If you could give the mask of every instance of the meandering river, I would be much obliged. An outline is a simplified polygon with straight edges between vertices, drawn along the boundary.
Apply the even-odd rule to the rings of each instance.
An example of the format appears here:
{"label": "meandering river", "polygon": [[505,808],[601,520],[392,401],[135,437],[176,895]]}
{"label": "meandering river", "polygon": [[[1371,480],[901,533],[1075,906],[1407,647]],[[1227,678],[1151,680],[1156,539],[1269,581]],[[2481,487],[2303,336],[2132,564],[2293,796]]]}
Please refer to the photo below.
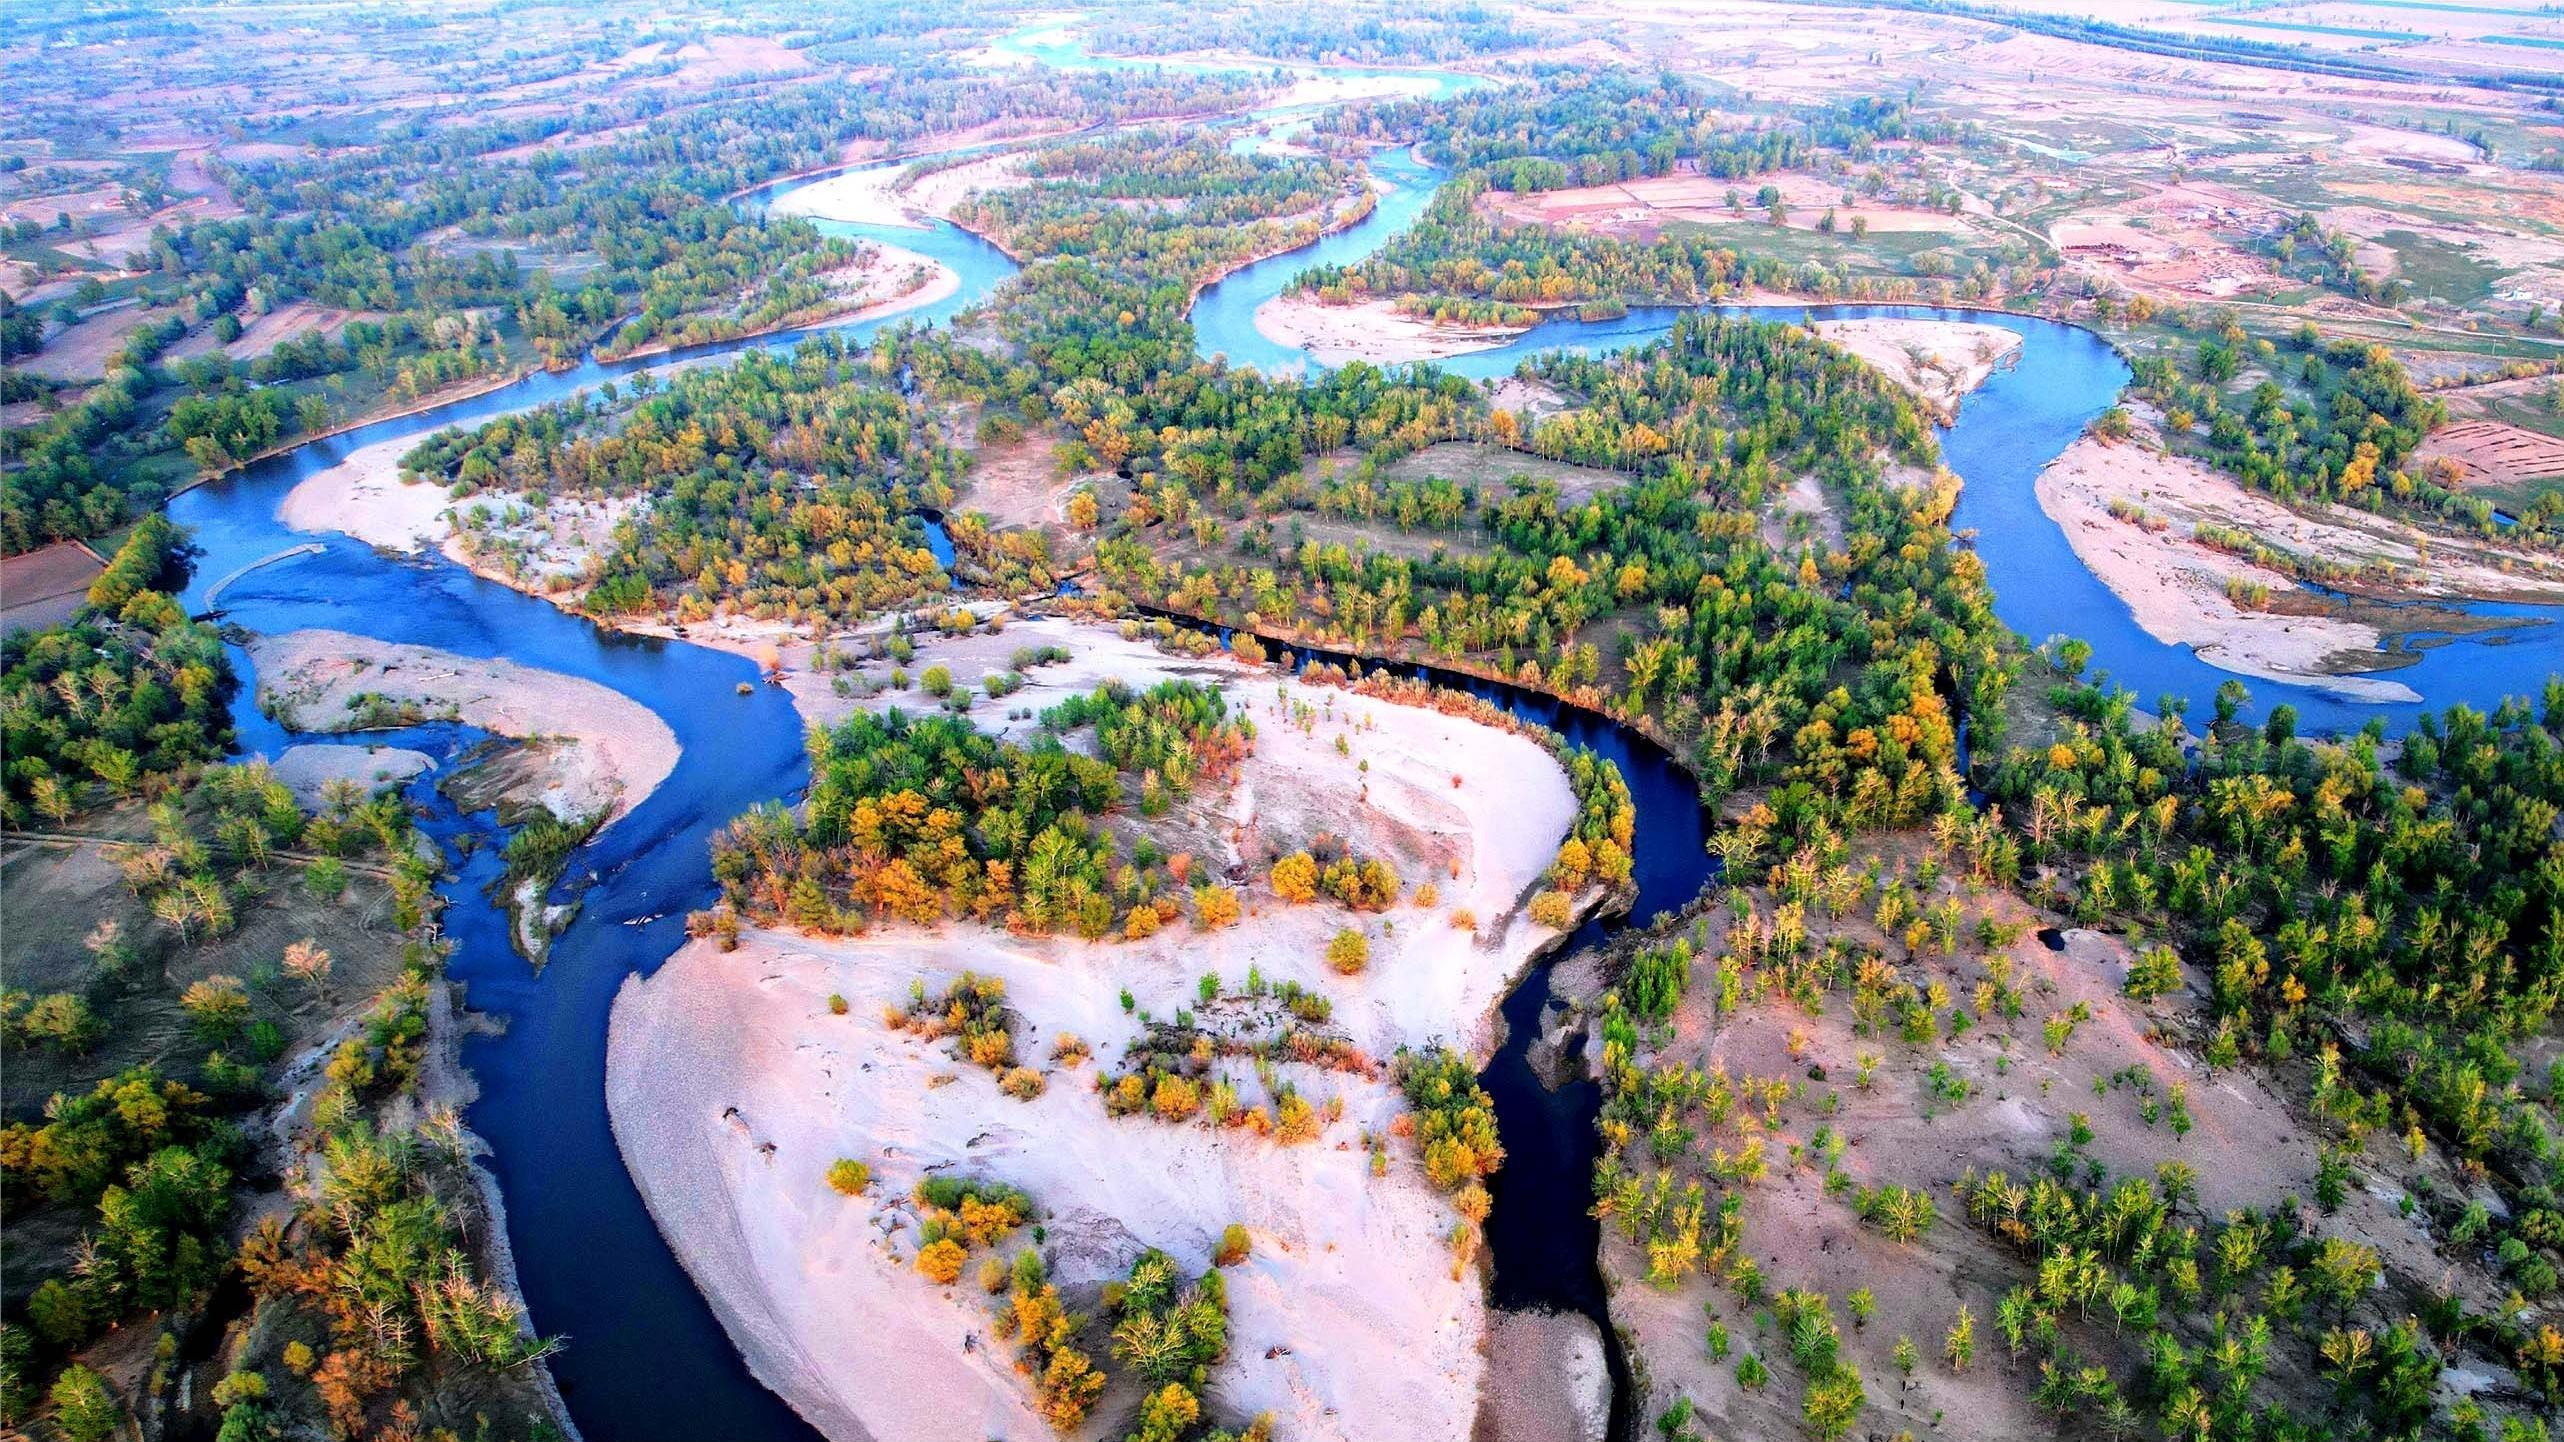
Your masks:
{"label": "meandering river", "polygon": [[[575,853],[560,896],[582,904],[539,975],[516,956],[486,891],[500,870],[495,845],[476,846],[443,885],[454,975],[504,1031],[466,1039],[462,1056],[482,1087],[467,1120],[492,1146],[524,1293],[538,1328],[570,1337],[553,1368],[589,1442],[653,1439],[809,1439],[812,1430],[753,1378],[648,1218],[609,1133],[602,1088],[607,1010],[627,973],[654,968],[682,942],[684,913],[714,899],[707,842],[724,822],[758,801],[798,795],[808,783],[800,723],[783,691],[755,686],[749,661],[691,645],[623,636],[433,557],[407,561],[333,535],[315,552],[250,572],[223,593],[226,620],[262,633],[321,626],[557,670],[609,686],[659,713],[685,749],[676,769],[645,803]],[[2030,494],[2035,472],[2116,396],[2127,372],[2108,345],[2087,331],[2036,319],[1965,312],[2024,334],[2024,358],[1966,401],[1943,441],[1946,460],[1967,482],[1956,524],[1976,528],[2004,621],[2030,637],[2075,633],[2093,642],[2098,666],[2151,697],[2177,691],[2201,706],[2225,674],[2151,639],[2081,566]],[[1487,1070],[1509,1154],[1489,1228],[1496,1302],[1603,1312],[1587,1198],[1597,1097],[1590,1085],[1547,1091],[1532,1078],[1523,1049],[1549,990],[1540,971],[1503,1004],[1514,1035]],[[284,530],[274,512],[291,485],[363,447],[528,408],[668,362],[794,343],[788,336],[696,348],[675,356],[579,366],[316,441],[175,498],[169,510],[205,550],[195,585],[310,538]],[[1638,917],[1681,904],[1711,879],[1697,794],[1663,752],[1620,726],[1512,688],[1448,677],[1619,762],[1639,808]],[[1414,220],[1440,176],[1405,155],[1383,155],[1374,169],[1392,187],[1367,219],[1309,249],[1251,266],[1205,291],[1193,314],[1201,350],[1260,367],[1308,363],[1254,331],[1252,312],[1308,263],[1357,260]],[[2453,640],[2397,674],[2437,706],[2462,699],[2482,706],[2564,668],[2564,627],[2538,626],[2507,638]],[[943,322],[986,296],[1016,268],[1000,251],[941,223],[928,229],[828,227],[917,250],[955,269],[963,283],[951,298],[894,318],[836,328],[858,341],[887,323]],[[1650,308],[1610,322],[1549,321],[1507,346],[1449,363],[1465,375],[1494,376],[1543,347],[1622,348],[1662,335],[1676,313]],[[2375,714],[2402,725],[2418,707],[2362,707],[2307,688],[2255,684],[2258,701],[2295,703],[2310,726],[2350,727]],[[1014,58],[1061,65],[1120,65],[1045,31],[1009,37]],[[425,779],[412,787],[439,838],[495,841],[486,821],[456,817]],[[277,743],[245,684],[234,711],[245,745]],[[1423,74],[1443,92],[1481,82],[1463,75],[1290,67],[1340,77]],[[1946,314],[1914,307],[1844,307],[1840,314]],[[2487,613],[2548,620],[2541,608],[2485,607]],[[1796,319],[1806,307],[1764,308],[1748,313]],[[1253,117],[1261,126],[1290,122],[1280,110]]]}

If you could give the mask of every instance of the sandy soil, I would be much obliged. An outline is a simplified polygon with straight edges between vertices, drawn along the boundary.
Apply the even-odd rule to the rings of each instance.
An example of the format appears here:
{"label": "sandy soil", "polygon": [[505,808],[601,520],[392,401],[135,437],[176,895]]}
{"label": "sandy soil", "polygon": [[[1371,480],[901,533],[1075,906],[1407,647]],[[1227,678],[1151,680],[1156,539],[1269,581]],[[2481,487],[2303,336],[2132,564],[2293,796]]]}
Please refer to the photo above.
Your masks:
{"label": "sandy soil", "polygon": [[337,531],[383,549],[411,553],[432,547],[480,575],[563,604],[575,602],[587,579],[591,558],[611,547],[614,528],[640,506],[635,498],[555,498],[538,511],[517,492],[487,489],[457,500],[433,480],[402,481],[398,459],[416,445],[414,439],[381,442],[352,451],[343,461],[298,483],[278,506],[278,519],[297,532]]}
{"label": "sandy soil", "polygon": [[1321,364],[1333,366],[1356,360],[1384,364],[1437,359],[1496,348],[1522,333],[1522,327],[1447,324],[1398,312],[1390,300],[1376,300],[1350,305],[1331,305],[1304,294],[1279,296],[1260,305],[1253,316],[1258,333],[1278,343],[1306,348]]}
{"label": "sandy soil", "polygon": [[521,799],[546,806],[565,820],[607,812],[610,820],[640,805],[674,767],[679,746],[665,723],[639,703],[594,682],[496,659],[479,659],[329,630],[312,629],[256,638],[248,648],[258,675],[259,703],[289,729],[313,731],[357,730],[356,699],[373,695],[519,739],[546,739],[532,794]]}
{"label": "sandy soil", "polygon": [[950,267],[918,252],[877,242],[868,242],[863,262],[834,278],[849,308],[835,318],[843,320],[866,319],[921,307],[949,297],[959,289],[959,277]]}
{"label": "sandy soil", "polygon": [[1570,402],[1562,392],[1544,382],[1509,376],[1496,381],[1489,386],[1487,396],[1490,409],[1509,411],[1525,422],[1535,421],[1570,410]]}
{"label": "sandy soil", "polygon": [[1360,76],[1336,76],[1314,75],[1299,79],[1269,102],[1266,108],[1326,107],[1368,100],[1392,98],[1419,98],[1432,92],[1436,82],[1430,77],[1381,74]]}
{"label": "sandy soil", "polygon": [[2205,499],[2222,487],[2241,503],[2249,500],[2240,489],[2195,461],[2169,456],[2135,441],[2110,444],[2086,435],[2042,470],[2035,487],[2041,507],[2064,531],[2079,560],[2128,605],[2139,625],[2159,641],[2192,646],[2201,660],[2239,675],[2314,686],[2369,702],[2411,702],[2420,695],[2399,681],[2327,674],[2328,659],[2376,652],[2383,637],[2375,628],[2343,619],[2275,614],[2242,609],[2224,593],[2227,577],[2242,576],[2281,592],[2298,589],[2288,577],[2200,544],[2179,524],[2157,533],[2110,515],[2110,500],[2125,497],[2168,517],[2165,497],[2176,494]]}
{"label": "sandy soil", "polygon": [[1810,327],[1817,335],[1845,349],[1904,386],[1944,418],[1954,417],[1961,399],[1984,383],[1994,372],[2016,360],[2023,344],[2021,334],[2001,326],[1981,323],[1897,319],[1819,320]]}
{"label": "sandy soil", "polygon": [[448,520],[451,530],[441,543],[443,554],[483,576],[569,606],[585,593],[595,559],[611,550],[617,525],[644,507],[635,497],[557,497],[538,510],[516,492],[479,492],[453,505]]}
{"label": "sandy soil", "polygon": [[398,472],[399,458],[417,445],[416,438],[393,439],[355,449],[343,461],[296,484],[279,505],[277,519],[298,532],[338,531],[375,546],[406,552],[442,543],[453,531],[446,511],[453,503],[445,488],[431,482],[403,483]]}
{"label": "sandy soil", "polygon": [[[827,300],[755,329],[739,331],[734,339],[889,316],[946,298],[959,289],[959,275],[944,264],[906,248],[866,241],[856,262],[816,276],[830,290]],[[616,353],[617,358],[657,356],[696,342],[665,339]],[[702,354],[674,363],[664,374],[722,359],[718,354]]]}
{"label": "sandy soil", "polygon": [[996,528],[1023,527],[1061,533],[1067,529],[1067,504],[1075,492],[1099,479],[1092,474],[1061,475],[1055,458],[1058,436],[1041,430],[1012,443],[985,445],[973,452],[973,462],[961,504],[966,510],[983,513]]}
{"label": "sandy soil", "polygon": [[[1181,924],[1142,944],[1018,938],[972,927],[885,930],[834,942],[752,931],[736,954],[694,943],[651,978],[627,981],[612,1018],[606,1088],[619,1143],[655,1216],[759,1373],[835,1440],[1042,1435],[1004,1345],[987,1334],[983,1299],[932,1287],[910,1265],[917,1243],[904,1198],[921,1174],[952,1169],[1024,1186],[1043,1205],[1055,1277],[1074,1288],[1118,1274],[1141,1246],[1159,1245],[1198,1270],[1230,1221],[1251,1229],[1255,1254],[1231,1273],[1232,1347],[1209,1387],[1223,1416],[1275,1411],[1281,1435],[1303,1438],[1465,1438],[1476,1415],[1486,1317],[1476,1279],[1454,1280],[1443,1240],[1451,1215],[1403,1147],[1374,1179],[1358,1141],[1402,1108],[1386,1080],[1285,1068],[1313,1100],[1340,1096],[1345,1113],[1316,1144],[1288,1149],[1235,1134],[1108,1117],[1079,1073],[1056,1070],[1033,1102],[1008,1100],[982,1072],[880,1021],[918,975],[937,985],[965,968],[1003,977],[1024,1024],[1021,1054],[1042,1058],[1057,1032],[1075,1032],[1108,1064],[1137,1032],[1118,990],[1160,1015],[1190,1004],[1201,973],[1300,980],[1336,999],[1336,1027],[1373,1057],[1439,1037],[1485,1051],[1496,999],[1545,934],[1509,912],[1562,836],[1574,806],[1559,769],[1533,742],[1472,723],[1215,662],[1174,662],[1102,632],[1052,622],[1008,627],[1006,646],[1069,635],[1083,646],[1072,678],[1034,672],[1055,694],[1102,672],[1141,682],[1179,672],[1225,681],[1259,725],[1258,749],[1227,796],[1195,798],[1216,826],[1282,844],[1331,828],[1416,879],[1436,857],[1447,903],[1475,906],[1485,944],[1410,906],[1371,921],[1375,959],[1363,977],[1335,977],[1320,960],[1324,937],[1353,918],[1331,906],[1282,907],[1260,889],[1243,924],[1205,937]],[[830,1194],[821,1173],[839,1155],[871,1161],[876,1188],[860,1200]],[[1285,702],[1316,712],[1308,731],[1291,724]],[[1223,1000],[1208,1017],[1261,1004]]]}
{"label": "sandy soil", "polygon": [[[2430,532],[2338,503],[2295,508],[2250,490],[2202,464],[2161,454],[2154,441],[2155,415],[2137,407],[2138,443],[2114,448],[2086,437],[2051,465],[2057,484],[2083,490],[2087,501],[2104,509],[2111,495],[2123,495],[2174,521],[2172,531],[2184,535],[2201,520],[2240,529],[2286,551],[2339,563],[2391,569],[2391,578],[2353,583],[2345,589],[2372,589],[2389,599],[2495,599],[2540,602],[2564,601],[2564,565],[2547,556],[2502,547],[2475,537]],[[2049,477],[2041,477],[2043,506]],[[2104,456],[2114,449],[2133,454]]]}
{"label": "sandy soil", "polygon": [[[1830,1079],[1780,1110],[1780,1125],[1761,1139],[1774,1163],[1768,1178],[1743,1187],[1743,1246],[1773,1292],[1793,1285],[1827,1292],[1843,1328],[1843,1355],[1868,1382],[1868,1407],[1850,1435],[2042,1440],[2060,1435],[2055,1419],[2034,1407],[1992,1324],[1997,1297],[2036,1265],[1970,1221],[1949,1186],[1966,1174],[2002,1170],[2018,1181],[2040,1174],[2078,1114],[2094,1134],[2086,1152],[2113,1177],[2150,1175],[2158,1161],[2176,1157],[2196,1169],[2198,1217],[2310,1195],[2320,1136],[2258,1068],[2203,1069],[2176,1026],[2158,1032],[2158,1015],[2199,1019],[2207,981],[2143,1009],[2120,994],[2132,953],[2118,938],[2067,929],[2055,951],[2027,932],[2005,953],[2027,1013],[1919,1048],[1856,1032],[1847,1006],[1813,1014],[1763,999],[1721,1012],[1706,985],[1694,985],[1651,1059],[1723,1067],[1736,1079],[1796,1080],[1823,1066]],[[1684,1394],[1699,1404],[1706,1436],[1799,1437],[1798,1379],[1783,1336],[1729,1290],[1697,1275],[1666,1289],[1644,1282],[1645,1261],[1614,1226],[1606,1225],[1605,1267],[1620,1279],[1610,1302],[1650,1380],[1638,1414],[1650,1418]],[[2422,1222],[2398,1215],[2396,1188],[2363,1174],[2339,1212],[2313,1218],[2321,1235],[2346,1234],[2375,1247],[2392,1271],[2427,1285],[2447,1270]],[[1939,1218],[1915,1244],[1893,1243],[1824,1186],[1823,1165],[1791,1166],[1788,1149],[1807,1142],[1828,1126],[1847,1144],[1838,1164],[1856,1186],[1905,1185],[1934,1195]],[[1725,1325],[1739,1354],[1758,1351],[1775,1372],[1774,1385],[1750,1393],[1702,1346],[1705,1319]],[[1916,987],[1938,981],[1964,998],[1990,970],[1973,955],[1912,961],[1902,971]],[[1975,1368],[1956,1376],[1937,1361],[1937,1345],[1962,1303],[1975,1311],[1980,1342]],[[2146,1075],[2159,1103],[2184,1084],[2190,1130],[2147,1121],[2125,1077]],[[2041,1044],[2043,1020],[2079,1003],[2091,1012],[2058,1053]],[[1705,1129],[1678,1170],[1691,1175],[1714,1148],[1736,1148],[1747,1130]],[[1928,1360],[1904,1386],[1889,1357],[1896,1337],[1912,1336]],[[1878,1307],[1865,1327],[1850,1323],[1843,1299],[1866,1286]],[[1987,910],[2002,919],[2054,922],[1997,892]],[[1936,1093],[1929,1069],[1937,1062],[1970,1088],[1964,1101]],[[1845,1082],[1862,1052],[1882,1058],[1871,1088]],[[1847,922],[1854,944],[1878,945],[1873,926]],[[1959,884],[1944,878],[1925,894],[1955,895]],[[2401,1173],[2400,1157],[2375,1172]]]}
{"label": "sandy soil", "polygon": [[926,217],[948,218],[953,207],[973,192],[1009,188],[1023,183],[1021,155],[1003,153],[922,174],[903,186],[909,167],[903,162],[851,171],[815,182],[777,198],[771,208],[775,214],[800,215],[846,223],[926,228]]}
{"label": "sandy soil", "polygon": [[1818,478],[1810,474],[1797,479],[1769,504],[1757,527],[1766,545],[1778,554],[1793,555],[1801,549],[1805,540],[1792,535],[1792,521],[1799,516],[1810,518],[1803,538],[1818,542],[1825,551],[1840,551],[1845,538],[1843,518],[1831,505]]}
{"label": "sandy soil", "polygon": [[329,783],[338,780],[353,781],[362,792],[369,793],[383,786],[402,784],[434,765],[429,755],[413,750],[385,746],[306,744],[287,747],[270,763],[276,779],[286,784],[301,804],[310,809],[325,801]]}
{"label": "sandy soil", "polygon": [[2461,420],[2434,430],[2415,454],[2426,463],[2444,458],[2455,467],[2459,484],[2507,486],[2564,475],[2564,441],[2500,421]]}

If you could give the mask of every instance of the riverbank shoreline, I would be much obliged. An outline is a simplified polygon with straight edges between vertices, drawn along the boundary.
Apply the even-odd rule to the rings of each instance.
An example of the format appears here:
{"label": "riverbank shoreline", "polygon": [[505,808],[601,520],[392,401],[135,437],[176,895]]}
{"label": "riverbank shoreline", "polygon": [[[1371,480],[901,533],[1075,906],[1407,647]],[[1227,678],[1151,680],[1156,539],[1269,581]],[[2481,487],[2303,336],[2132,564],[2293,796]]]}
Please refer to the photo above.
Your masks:
{"label": "riverbank shoreline", "polygon": [[[2080,564],[2125,604],[2144,632],[2165,643],[2190,646],[2202,660],[2240,676],[2314,687],[2366,704],[2410,704],[2423,697],[2403,681],[2362,674],[2399,667],[2402,653],[2385,649],[2397,611],[2368,599],[2372,593],[2406,606],[2413,600],[2553,602],[2564,597],[2564,583],[2509,573],[2491,550],[2413,533],[2408,540],[2393,522],[2336,506],[2304,511],[2251,491],[2200,462],[2165,451],[2150,414],[2141,414],[2132,437],[2114,442],[2087,433],[2043,467],[2034,485],[2038,506],[2064,534]],[[2297,575],[2238,553],[2221,539],[2231,535],[2284,557],[2362,578],[2340,580],[2328,595],[2309,589]],[[2447,621],[2416,612],[2416,628],[2442,629]]]}

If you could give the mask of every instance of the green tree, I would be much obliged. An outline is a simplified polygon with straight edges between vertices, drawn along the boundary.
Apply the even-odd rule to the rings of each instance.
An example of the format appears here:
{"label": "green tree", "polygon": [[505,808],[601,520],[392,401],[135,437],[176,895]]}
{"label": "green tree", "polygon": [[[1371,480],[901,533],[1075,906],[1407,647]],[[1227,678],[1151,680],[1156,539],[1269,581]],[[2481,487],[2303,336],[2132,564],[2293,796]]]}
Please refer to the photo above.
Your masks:
{"label": "green tree", "polygon": [[55,1424],[67,1442],[104,1442],[113,1435],[123,1420],[123,1408],[99,1374],[76,1362],[65,1369],[52,1386],[50,1396],[55,1409]]}

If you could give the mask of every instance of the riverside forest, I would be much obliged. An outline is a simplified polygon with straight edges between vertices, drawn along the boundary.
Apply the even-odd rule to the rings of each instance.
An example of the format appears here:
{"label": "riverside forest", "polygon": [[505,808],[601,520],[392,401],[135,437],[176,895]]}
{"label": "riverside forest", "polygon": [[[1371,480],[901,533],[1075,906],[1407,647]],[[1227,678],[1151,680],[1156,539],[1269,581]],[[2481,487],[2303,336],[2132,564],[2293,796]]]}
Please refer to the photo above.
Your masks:
{"label": "riverside forest", "polygon": [[2556,1442],[2564,1407],[2564,19],[2533,0],[1635,0],[715,3],[27,0],[0,11],[0,1434],[52,1442],[1718,1442],[1956,1437],[2012,1442]]}

